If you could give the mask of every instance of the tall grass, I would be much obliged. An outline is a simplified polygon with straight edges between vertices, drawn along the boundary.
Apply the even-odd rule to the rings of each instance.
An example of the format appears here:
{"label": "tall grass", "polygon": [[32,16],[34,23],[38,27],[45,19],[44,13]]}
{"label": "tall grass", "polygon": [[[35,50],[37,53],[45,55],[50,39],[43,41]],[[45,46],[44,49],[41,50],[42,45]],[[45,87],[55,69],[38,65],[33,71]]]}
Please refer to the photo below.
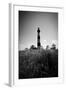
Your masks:
{"label": "tall grass", "polygon": [[35,78],[50,77],[58,77],[58,50],[53,50],[49,49],[51,50],[37,49],[30,49],[32,50],[29,49],[27,50],[19,51],[19,79],[31,78]]}

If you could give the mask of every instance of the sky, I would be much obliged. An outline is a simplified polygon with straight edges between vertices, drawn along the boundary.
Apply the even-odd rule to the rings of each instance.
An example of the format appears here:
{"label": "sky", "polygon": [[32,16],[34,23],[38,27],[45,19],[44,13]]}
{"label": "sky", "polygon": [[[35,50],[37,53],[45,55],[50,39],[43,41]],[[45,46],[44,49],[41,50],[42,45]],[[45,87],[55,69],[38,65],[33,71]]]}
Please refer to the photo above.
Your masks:
{"label": "sky", "polygon": [[46,12],[41,12],[27,11],[19,11],[19,50],[24,50],[26,48],[30,48],[31,45],[35,45],[37,48],[37,30],[39,26],[40,30],[40,40],[41,44],[45,49],[48,44],[51,48],[51,46],[54,42],[55,43],[57,48],[58,48],[58,13]]}

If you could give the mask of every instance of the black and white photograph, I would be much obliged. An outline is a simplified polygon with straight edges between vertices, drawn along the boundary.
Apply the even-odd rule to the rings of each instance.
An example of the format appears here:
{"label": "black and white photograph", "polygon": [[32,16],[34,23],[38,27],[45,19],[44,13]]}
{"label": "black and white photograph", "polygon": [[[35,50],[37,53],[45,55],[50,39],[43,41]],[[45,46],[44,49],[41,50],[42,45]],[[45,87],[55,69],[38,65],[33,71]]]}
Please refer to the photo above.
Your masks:
{"label": "black and white photograph", "polygon": [[54,12],[47,12],[31,11],[18,11],[18,17],[19,21],[18,25],[19,23],[18,36],[19,36],[18,43],[18,56],[19,54],[18,58],[19,66],[18,73],[19,71],[18,75],[19,79],[23,79],[36,78],[49,78],[58,77],[58,13]]}

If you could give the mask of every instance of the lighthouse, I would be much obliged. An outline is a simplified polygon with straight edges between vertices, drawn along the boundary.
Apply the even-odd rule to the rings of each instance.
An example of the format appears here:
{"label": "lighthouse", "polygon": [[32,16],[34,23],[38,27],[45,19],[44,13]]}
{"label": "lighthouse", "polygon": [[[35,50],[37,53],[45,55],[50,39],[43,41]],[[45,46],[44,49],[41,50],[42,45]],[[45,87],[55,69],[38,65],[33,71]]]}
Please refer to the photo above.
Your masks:
{"label": "lighthouse", "polygon": [[38,26],[37,35],[37,48],[41,49],[40,48],[41,45],[40,40],[40,28]]}

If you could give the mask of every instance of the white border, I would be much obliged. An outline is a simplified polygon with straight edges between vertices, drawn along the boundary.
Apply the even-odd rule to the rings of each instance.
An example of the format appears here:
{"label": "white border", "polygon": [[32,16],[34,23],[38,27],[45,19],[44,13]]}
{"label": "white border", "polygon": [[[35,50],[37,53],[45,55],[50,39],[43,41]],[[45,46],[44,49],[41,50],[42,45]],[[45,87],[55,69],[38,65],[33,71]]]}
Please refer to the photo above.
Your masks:
{"label": "white border", "polygon": [[[20,86],[25,85],[31,85],[29,86],[34,85],[46,84],[55,83],[62,83],[63,81],[63,47],[62,49],[63,45],[63,42],[62,44],[63,40],[63,34],[62,36],[63,30],[63,8],[59,7],[48,7],[44,6],[46,7],[42,6],[43,7],[37,6],[29,6],[19,5],[11,4],[11,60],[10,64],[11,62],[10,69],[11,73],[10,74],[12,75],[8,75],[11,77],[9,78],[10,80],[9,84],[12,86],[15,85],[22,85]],[[18,12],[19,10],[26,11],[24,10],[29,11],[33,11],[48,12],[55,12],[53,13],[57,12],[58,14],[58,40],[59,54],[59,61],[58,59],[59,65],[58,64],[59,67],[59,77],[53,78],[46,78],[32,79],[25,79],[19,80],[18,77],[18,32],[19,34],[18,29]]]}

